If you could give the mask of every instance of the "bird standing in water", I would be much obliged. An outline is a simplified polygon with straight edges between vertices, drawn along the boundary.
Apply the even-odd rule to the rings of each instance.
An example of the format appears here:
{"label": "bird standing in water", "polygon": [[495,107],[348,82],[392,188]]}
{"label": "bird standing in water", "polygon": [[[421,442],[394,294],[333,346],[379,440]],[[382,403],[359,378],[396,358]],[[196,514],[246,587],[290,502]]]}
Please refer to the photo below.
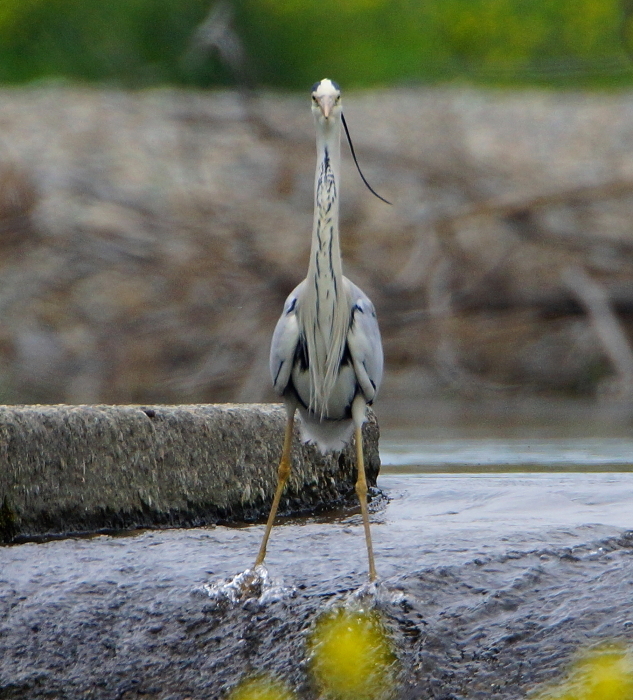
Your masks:
{"label": "bird standing in water", "polygon": [[263,565],[268,541],[282,493],[291,469],[291,451],[295,412],[299,411],[302,440],[316,444],[323,453],[344,448],[354,433],[358,471],[356,490],[361,506],[369,563],[369,578],[373,581],[376,577],[367,506],[367,492],[361,428],[366,416],[366,406],[373,402],[381,381],[383,369],[383,353],[379,329],[373,304],[361,290],[343,275],[339,238],[340,147],[341,124],[349,136],[342,112],[340,87],[330,79],[324,79],[312,87],[312,112],[316,127],[317,158],[315,180],[315,205],[310,258],[307,276],[289,295],[273,335],[270,356],[270,367],[274,388],[284,400],[288,417],[276,491],[255,566]]}

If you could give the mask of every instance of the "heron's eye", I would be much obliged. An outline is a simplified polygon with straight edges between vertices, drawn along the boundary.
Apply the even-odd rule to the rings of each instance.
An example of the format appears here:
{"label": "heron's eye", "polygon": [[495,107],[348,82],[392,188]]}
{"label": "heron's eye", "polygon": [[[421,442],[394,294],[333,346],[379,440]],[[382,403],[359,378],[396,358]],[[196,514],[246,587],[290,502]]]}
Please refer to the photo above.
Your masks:
{"label": "heron's eye", "polygon": [[340,98],[341,98],[340,94],[335,97],[335,104],[338,104],[340,102]]}
{"label": "heron's eye", "polygon": [[316,104],[318,104],[318,100],[316,96],[314,95],[312,95],[312,101]]}

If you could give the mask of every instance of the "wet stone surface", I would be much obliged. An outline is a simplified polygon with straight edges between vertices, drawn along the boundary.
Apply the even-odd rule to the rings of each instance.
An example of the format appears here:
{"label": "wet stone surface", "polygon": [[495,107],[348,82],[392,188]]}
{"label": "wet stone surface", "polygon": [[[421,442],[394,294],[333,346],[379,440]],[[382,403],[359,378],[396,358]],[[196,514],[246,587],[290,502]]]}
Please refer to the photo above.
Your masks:
{"label": "wet stone surface", "polygon": [[[263,530],[261,526],[144,532],[129,537],[100,537],[0,547],[0,698],[138,698],[175,699],[221,697],[250,672],[275,673],[308,700],[316,697],[305,662],[307,632],[327,606],[345,601],[366,582],[366,564],[360,517],[356,512],[341,512],[331,517],[287,521],[273,532],[267,562],[272,582],[264,587],[263,596],[235,604],[212,595],[224,581],[251,565]],[[602,641],[617,639],[633,643],[633,532],[611,524],[526,527],[517,513],[515,528],[499,528],[488,508],[487,519],[474,516],[465,528],[450,514],[440,527],[423,529],[407,508],[420,503],[420,493],[435,488],[429,480],[387,477],[382,485],[393,500],[376,504],[372,516],[380,584],[369,601],[379,609],[393,639],[402,672],[396,698],[521,698],[538,684],[560,675],[575,652]],[[454,481],[442,487],[455,491],[469,484]]]}
{"label": "wet stone surface", "polygon": [[[22,541],[49,535],[168,526],[195,526],[227,522],[253,521],[268,515],[277,483],[277,473],[287,415],[281,404],[212,404],[191,406],[0,406],[0,542]],[[350,445],[339,454],[322,455],[311,445],[301,444],[297,428],[292,451],[293,468],[280,505],[281,514],[313,513],[339,506],[354,494],[356,472],[354,452]],[[371,410],[363,428],[366,471],[369,485],[374,486],[379,467],[377,422]]]}

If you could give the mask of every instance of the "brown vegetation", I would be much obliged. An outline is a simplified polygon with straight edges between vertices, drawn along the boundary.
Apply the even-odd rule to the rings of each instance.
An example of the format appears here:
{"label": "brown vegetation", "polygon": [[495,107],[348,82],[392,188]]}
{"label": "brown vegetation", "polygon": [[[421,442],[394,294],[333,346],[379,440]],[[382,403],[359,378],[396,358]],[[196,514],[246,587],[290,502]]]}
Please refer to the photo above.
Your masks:
{"label": "brown vegetation", "polygon": [[[271,398],[267,365],[269,339],[284,298],[305,273],[310,239],[314,150],[313,130],[305,98],[271,95],[249,100],[233,94],[160,91],[137,93],[71,88],[4,90],[0,104],[0,401],[9,402],[115,403],[253,401]],[[631,392],[633,363],[628,338],[633,301],[633,103],[629,95],[482,92],[438,89],[376,92],[346,95],[346,115],[365,174],[376,189],[395,203],[388,207],[366,192],[348,158],[343,171],[342,240],[345,270],[376,302],[383,331],[388,371],[384,392],[426,397],[450,387],[461,392],[532,390]]]}

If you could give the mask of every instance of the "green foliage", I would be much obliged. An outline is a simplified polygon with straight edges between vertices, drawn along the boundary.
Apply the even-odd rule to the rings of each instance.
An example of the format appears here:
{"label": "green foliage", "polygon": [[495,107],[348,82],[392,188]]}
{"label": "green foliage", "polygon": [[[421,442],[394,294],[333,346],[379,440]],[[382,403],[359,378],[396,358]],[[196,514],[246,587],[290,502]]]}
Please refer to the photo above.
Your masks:
{"label": "green foliage", "polygon": [[202,66],[196,71],[184,70],[181,59],[193,30],[206,14],[208,7],[207,0],[110,0],[103,2],[92,0],[0,0],[3,4],[0,14],[0,82],[19,82],[48,77],[63,77],[92,81],[114,81],[133,86],[150,84],[194,82],[203,84],[223,80],[224,74],[216,64]]}
{"label": "green foliage", "polygon": [[632,76],[628,57],[622,44],[622,11],[618,0],[429,0],[422,2],[411,0],[323,0],[309,3],[298,0],[239,0],[240,24],[249,49],[256,56],[261,77],[267,82],[293,87],[307,84],[317,76],[332,75],[346,85],[364,86],[385,83],[431,81],[461,78],[498,82],[506,80],[532,82],[604,78],[606,64],[608,77]]}
{"label": "green foliage", "polygon": [[[333,76],[347,87],[467,78],[475,81],[562,84],[632,82],[633,74],[625,44],[633,44],[633,21],[626,10],[631,0],[405,0],[233,0],[236,28],[251,59],[255,79],[269,85],[300,89],[325,76]],[[198,62],[184,60],[190,38],[213,4],[207,0],[0,0],[0,82],[19,82],[59,76],[83,80],[113,81],[132,86],[166,83],[206,85],[228,82],[231,73],[214,56]]]}

